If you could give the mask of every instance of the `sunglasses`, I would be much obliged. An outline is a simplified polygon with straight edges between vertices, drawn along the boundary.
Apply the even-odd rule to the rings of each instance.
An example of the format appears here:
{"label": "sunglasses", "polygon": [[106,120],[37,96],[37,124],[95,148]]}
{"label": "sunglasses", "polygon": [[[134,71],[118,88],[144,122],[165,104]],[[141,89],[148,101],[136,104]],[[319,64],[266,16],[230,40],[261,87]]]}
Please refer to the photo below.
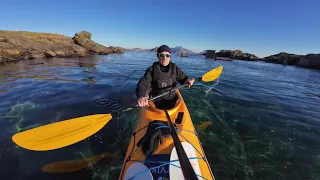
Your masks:
{"label": "sunglasses", "polygon": [[172,55],[168,54],[158,54],[159,57],[166,57],[168,58]]}

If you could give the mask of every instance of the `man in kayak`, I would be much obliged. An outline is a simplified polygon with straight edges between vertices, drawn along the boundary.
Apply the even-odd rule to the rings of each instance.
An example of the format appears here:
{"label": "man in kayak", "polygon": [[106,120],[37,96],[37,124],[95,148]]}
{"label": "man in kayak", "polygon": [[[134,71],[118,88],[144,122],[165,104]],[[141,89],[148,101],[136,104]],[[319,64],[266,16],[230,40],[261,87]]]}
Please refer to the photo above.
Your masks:
{"label": "man in kayak", "polygon": [[[154,62],[153,65],[147,68],[143,77],[142,77],[137,85],[136,92],[138,99],[138,106],[143,107],[148,106],[148,100],[149,96],[153,97],[166,92],[170,90],[176,86],[177,82],[181,84],[188,84],[190,88],[195,81],[194,78],[189,79],[187,75],[176,65],[170,61],[171,53],[171,49],[167,45],[163,45],[158,48],[157,52],[158,62]],[[177,99],[175,92],[170,93],[165,95],[153,101],[158,109],[168,109],[173,108]]]}

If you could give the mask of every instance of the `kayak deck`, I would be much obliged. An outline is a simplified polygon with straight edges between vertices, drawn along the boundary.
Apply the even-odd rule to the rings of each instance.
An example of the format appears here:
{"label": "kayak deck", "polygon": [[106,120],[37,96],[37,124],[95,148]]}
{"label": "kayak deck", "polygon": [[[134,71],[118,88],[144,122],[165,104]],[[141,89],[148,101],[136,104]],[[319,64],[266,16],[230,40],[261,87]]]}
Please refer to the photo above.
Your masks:
{"label": "kayak deck", "polygon": [[[136,125],[136,129],[131,138],[126,154],[119,179],[176,179],[184,179],[176,152],[174,146],[173,140],[170,134],[165,134],[163,137],[163,143],[158,145],[158,147],[153,156],[145,156],[141,149],[141,144],[137,144],[143,137],[151,135],[150,134],[146,135],[147,130],[149,123],[157,123],[160,125],[156,128],[169,131],[169,127],[167,124],[166,116],[164,110],[156,108],[153,102],[150,102],[150,106],[147,108],[141,108],[139,114],[139,118]],[[175,126],[176,130],[191,164],[193,167],[199,179],[214,179],[214,178],[197,134],[193,125],[189,112],[179,91],[176,89],[176,94],[178,95],[178,99],[174,108],[167,110],[170,117]]]}

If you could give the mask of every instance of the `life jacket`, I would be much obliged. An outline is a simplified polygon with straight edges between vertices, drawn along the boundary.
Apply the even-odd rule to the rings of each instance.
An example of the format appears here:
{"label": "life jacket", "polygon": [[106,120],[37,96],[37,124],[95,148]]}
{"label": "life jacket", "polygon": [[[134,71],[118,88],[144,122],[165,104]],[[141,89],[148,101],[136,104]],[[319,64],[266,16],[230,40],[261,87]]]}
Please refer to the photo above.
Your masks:
{"label": "life jacket", "polygon": [[[163,72],[161,71],[159,62],[154,62],[153,65],[153,72],[152,89],[151,96],[156,96],[163,93],[168,91],[175,87],[177,83],[176,80],[176,75],[175,64],[171,62],[168,64],[169,68],[167,72]],[[170,93],[165,95],[160,99],[172,99],[176,97],[175,91]]]}

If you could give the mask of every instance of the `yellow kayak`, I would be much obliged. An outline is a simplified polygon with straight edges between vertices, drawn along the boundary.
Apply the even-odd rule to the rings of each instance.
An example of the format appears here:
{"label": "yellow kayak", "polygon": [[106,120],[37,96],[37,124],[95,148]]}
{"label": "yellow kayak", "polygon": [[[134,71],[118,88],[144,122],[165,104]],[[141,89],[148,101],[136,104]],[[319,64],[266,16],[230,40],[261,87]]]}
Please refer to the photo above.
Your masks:
{"label": "yellow kayak", "polygon": [[[141,179],[146,180],[153,179],[158,180],[175,179],[179,180],[184,178],[184,176],[179,161],[176,148],[172,137],[169,132],[168,122],[164,110],[156,108],[154,103],[151,101],[148,108],[140,108],[139,117],[135,131],[132,136],[128,147],[119,178],[120,180],[127,179]],[[176,127],[179,139],[193,169],[198,179],[214,179],[214,176],[209,165],[192,121],[189,112],[183,99],[179,91],[175,90],[178,98],[174,108],[167,110],[171,120],[175,127]],[[151,124],[158,124],[157,129],[161,129],[163,140],[161,144],[159,143],[157,148],[152,155],[145,155],[142,150],[142,143],[151,133],[147,133],[147,130]]]}

